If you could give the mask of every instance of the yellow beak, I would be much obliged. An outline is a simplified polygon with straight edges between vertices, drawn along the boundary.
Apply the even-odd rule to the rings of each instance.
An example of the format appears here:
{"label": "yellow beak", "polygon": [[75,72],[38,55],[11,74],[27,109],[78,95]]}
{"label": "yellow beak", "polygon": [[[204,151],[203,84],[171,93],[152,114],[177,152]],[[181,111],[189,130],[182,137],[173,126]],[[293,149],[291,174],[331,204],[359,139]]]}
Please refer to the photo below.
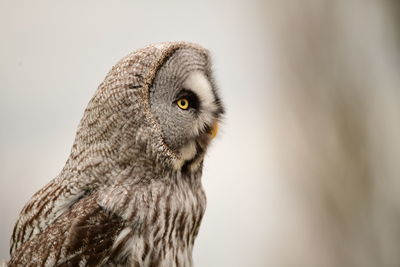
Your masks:
{"label": "yellow beak", "polygon": [[217,135],[218,131],[218,123],[216,120],[213,124],[212,128],[210,133],[212,138],[213,138]]}

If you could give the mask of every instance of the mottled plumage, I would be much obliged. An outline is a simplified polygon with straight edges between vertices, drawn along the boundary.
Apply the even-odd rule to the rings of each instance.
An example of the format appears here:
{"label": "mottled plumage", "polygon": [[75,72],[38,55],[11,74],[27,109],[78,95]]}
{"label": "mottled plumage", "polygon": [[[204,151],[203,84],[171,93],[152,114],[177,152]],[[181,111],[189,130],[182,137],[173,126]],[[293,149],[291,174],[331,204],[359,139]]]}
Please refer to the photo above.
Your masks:
{"label": "mottled plumage", "polygon": [[[10,266],[192,266],[192,249],[206,205],[206,200],[200,180],[204,155],[223,110],[212,76],[210,59],[207,51],[199,46],[183,42],[173,42],[152,45],[132,53],[117,63],[108,74],[89,103],[80,122],[70,156],[60,174],[41,190],[36,193],[23,209],[12,233]],[[188,99],[191,105],[188,109],[178,106],[177,101],[183,98]]]}

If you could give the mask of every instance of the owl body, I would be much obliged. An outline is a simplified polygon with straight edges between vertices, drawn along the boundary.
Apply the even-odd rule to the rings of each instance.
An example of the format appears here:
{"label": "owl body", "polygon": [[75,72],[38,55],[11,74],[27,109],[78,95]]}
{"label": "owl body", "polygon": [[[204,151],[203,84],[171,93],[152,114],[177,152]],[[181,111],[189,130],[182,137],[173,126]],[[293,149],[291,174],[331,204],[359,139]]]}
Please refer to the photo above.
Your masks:
{"label": "owl body", "polygon": [[[177,180],[172,183],[165,181],[159,182],[146,186],[142,195],[144,202],[138,211],[138,205],[131,202],[122,215],[131,224],[120,231],[118,236],[114,242],[113,247],[121,246],[113,260],[112,264],[127,266],[171,266],[192,266],[192,251],[195,238],[197,235],[202,217],[205,210],[206,199],[200,184]],[[139,217],[143,218],[138,220],[138,212],[142,213]],[[127,190],[119,188],[118,190]],[[124,202],[123,198],[120,201]]]}
{"label": "owl body", "polygon": [[201,183],[202,168],[204,156],[223,111],[212,76],[211,65],[208,52],[199,46],[183,42],[175,42],[152,45],[128,55],[114,66],[98,89],[88,105],[81,120],[70,156],[60,174],[47,185],[36,193],[23,209],[12,234],[9,266],[192,266],[192,249],[206,205],[206,199]]}

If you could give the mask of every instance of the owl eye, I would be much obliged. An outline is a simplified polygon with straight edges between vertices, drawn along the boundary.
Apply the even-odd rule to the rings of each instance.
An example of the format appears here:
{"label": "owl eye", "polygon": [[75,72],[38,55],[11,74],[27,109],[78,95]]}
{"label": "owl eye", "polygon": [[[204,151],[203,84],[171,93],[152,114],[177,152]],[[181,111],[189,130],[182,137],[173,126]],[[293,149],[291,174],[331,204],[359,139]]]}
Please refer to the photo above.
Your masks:
{"label": "owl eye", "polygon": [[194,112],[198,111],[200,107],[200,104],[198,96],[192,91],[187,89],[182,89],[177,96],[175,102],[174,102],[179,108],[183,110],[187,110],[189,109]]}
{"label": "owl eye", "polygon": [[178,107],[182,109],[183,110],[187,110],[189,107],[189,100],[186,98],[180,98],[177,102]]}

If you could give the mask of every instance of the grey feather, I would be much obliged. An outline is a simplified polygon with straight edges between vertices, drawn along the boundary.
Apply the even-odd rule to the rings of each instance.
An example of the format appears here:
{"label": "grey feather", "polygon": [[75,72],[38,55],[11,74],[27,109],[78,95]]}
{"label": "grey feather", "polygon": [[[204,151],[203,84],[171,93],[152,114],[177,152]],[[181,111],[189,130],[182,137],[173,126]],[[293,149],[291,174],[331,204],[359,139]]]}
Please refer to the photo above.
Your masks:
{"label": "grey feather", "polygon": [[[210,130],[221,118],[223,108],[212,75],[209,52],[198,45],[182,42],[173,42],[151,45],[132,53],[117,63],[108,74],[89,103],[80,122],[70,156],[61,173],[46,186],[35,194],[23,209],[15,226],[11,241],[9,266],[192,266],[192,250],[205,208],[206,200],[200,180],[204,155],[211,139]],[[184,110],[177,105],[176,99],[189,92],[194,99],[191,107]]]}

